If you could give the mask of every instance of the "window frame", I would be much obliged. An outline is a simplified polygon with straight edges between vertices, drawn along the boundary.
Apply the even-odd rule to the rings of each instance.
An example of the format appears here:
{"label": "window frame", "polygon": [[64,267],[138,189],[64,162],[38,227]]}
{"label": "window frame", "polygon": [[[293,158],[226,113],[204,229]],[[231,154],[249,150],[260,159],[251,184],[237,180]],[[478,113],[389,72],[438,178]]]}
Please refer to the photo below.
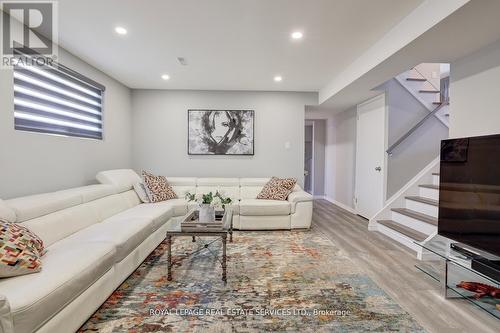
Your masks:
{"label": "window frame", "polygon": [[[22,64],[43,56],[39,55],[25,55],[16,49],[19,63],[13,65],[13,107],[14,129],[18,131],[48,135],[103,141],[105,137],[105,86],[74,70],[58,62],[52,60],[44,62],[44,65]],[[75,87],[46,77],[42,74],[33,71],[33,65],[38,70],[74,84]],[[82,127],[68,126],[60,122],[72,123],[73,125],[92,126],[92,123],[98,124],[100,131],[96,131]],[[36,92],[61,101],[51,101],[45,98],[40,98],[37,102]],[[73,115],[58,113],[43,109],[43,107],[52,108],[58,111],[71,113]],[[34,119],[38,116],[52,120],[52,123]],[[75,106],[90,108],[96,111],[90,113]],[[96,95],[80,91],[76,87],[85,88]],[[25,118],[19,117],[16,112],[24,113]],[[41,86],[39,83],[44,83],[51,88]],[[38,81],[38,83],[30,83],[29,79]],[[28,93],[23,94],[23,89],[28,90]],[[16,94],[21,95],[16,102]],[[94,106],[92,101],[99,104]],[[59,92],[53,88],[60,88]],[[73,106],[64,103],[73,103]],[[29,124],[30,120],[32,124],[31,129]],[[41,115],[36,115],[38,110]],[[47,115],[42,114],[47,111]],[[50,117],[51,112],[54,116]],[[70,118],[65,120],[64,117]]]}

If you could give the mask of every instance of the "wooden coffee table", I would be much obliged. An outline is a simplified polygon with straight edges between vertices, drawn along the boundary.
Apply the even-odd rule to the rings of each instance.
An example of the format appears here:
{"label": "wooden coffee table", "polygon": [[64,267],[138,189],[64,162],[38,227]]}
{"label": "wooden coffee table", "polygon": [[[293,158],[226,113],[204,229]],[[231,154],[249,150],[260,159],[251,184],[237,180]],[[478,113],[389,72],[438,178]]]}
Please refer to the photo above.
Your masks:
{"label": "wooden coffee table", "polygon": [[[196,242],[196,237],[200,238],[207,237],[217,237],[216,239],[206,243],[201,243],[198,249],[188,255],[191,256],[206,249],[215,256],[222,266],[222,279],[226,284],[227,280],[227,243],[228,233],[230,236],[230,242],[232,242],[232,209],[225,209],[223,216],[219,220],[212,223],[199,223],[196,219],[196,211],[192,210],[182,218],[176,221],[167,229],[166,240],[167,242],[168,268],[167,280],[172,281],[172,243],[174,237],[192,237],[193,242]],[[215,244],[218,240],[222,240],[222,260],[210,249],[210,245]]]}

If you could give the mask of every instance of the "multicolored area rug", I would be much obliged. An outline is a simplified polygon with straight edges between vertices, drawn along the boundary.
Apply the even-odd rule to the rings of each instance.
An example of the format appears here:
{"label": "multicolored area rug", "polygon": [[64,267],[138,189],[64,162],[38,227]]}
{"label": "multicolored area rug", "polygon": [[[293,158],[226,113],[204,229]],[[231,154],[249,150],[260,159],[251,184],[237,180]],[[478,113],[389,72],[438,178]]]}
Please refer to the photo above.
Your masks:
{"label": "multicolored area rug", "polygon": [[[197,248],[199,244],[191,242],[191,237],[174,238],[172,259],[180,261],[173,269],[173,282],[166,279],[167,259],[165,243],[161,244],[82,327],[80,332],[297,332],[362,332],[371,331],[424,332],[423,328],[415,321],[367,276],[362,273],[345,254],[323,235],[315,231],[303,232],[278,231],[274,232],[235,232],[234,243],[228,243],[228,281],[226,286],[222,281],[220,263],[205,250],[194,257],[186,258],[185,254]],[[214,252],[221,252],[220,246],[214,246]]]}

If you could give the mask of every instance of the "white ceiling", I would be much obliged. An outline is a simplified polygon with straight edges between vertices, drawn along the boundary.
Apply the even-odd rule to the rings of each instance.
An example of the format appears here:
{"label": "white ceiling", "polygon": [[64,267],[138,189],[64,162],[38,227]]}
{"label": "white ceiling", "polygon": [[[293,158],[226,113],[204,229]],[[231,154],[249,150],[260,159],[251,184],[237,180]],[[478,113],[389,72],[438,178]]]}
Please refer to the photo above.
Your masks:
{"label": "white ceiling", "polygon": [[[500,11],[500,0],[483,0],[481,1],[469,1],[428,30],[406,45],[376,65],[369,68],[365,67],[367,71],[322,102],[321,106],[307,108],[311,110],[327,110],[335,112],[341,112],[374,96],[380,94],[380,90],[376,90],[376,87],[397,75],[423,62],[436,63],[451,63],[451,69],[452,79],[458,80],[457,72],[452,71],[456,63],[487,46],[500,41],[500,21],[497,16]],[[484,70],[488,66],[489,62],[482,59],[476,64]],[[473,72],[479,69],[471,67],[467,69]],[[464,22],[467,22],[467,29],[464,29]],[[458,39],[457,32],[461,33]]]}
{"label": "white ceiling", "polygon": [[[59,0],[59,42],[61,46],[131,88],[166,89],[247,90],[317,91],[385,34],[392,27],[424,0],[206,0],[202,1],[196,0]],[[304,31],[304,38],[300,41],[291,41],[290,33],[296,30]],[[127,36],[118,36],[113,29],[118,25],[127,28]],[[189,66],[182,66],[177,62],[176,57],[185,57]],[[274,75],[281,75],[284,81],[277,83],[273,81]],[[166,82],[159,77],[165,73],[172,78]]]}

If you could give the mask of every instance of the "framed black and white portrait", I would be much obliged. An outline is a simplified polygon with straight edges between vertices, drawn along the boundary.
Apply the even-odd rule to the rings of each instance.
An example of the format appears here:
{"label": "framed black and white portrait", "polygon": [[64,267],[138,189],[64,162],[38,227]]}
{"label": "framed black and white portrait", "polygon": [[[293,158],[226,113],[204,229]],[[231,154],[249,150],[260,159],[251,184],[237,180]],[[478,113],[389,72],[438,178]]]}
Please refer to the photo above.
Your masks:
{"label": "framed black and white portrait", "polygon": [[188,155],[254,155],[254,110],[206,110],[192,109],[188,111]]}

